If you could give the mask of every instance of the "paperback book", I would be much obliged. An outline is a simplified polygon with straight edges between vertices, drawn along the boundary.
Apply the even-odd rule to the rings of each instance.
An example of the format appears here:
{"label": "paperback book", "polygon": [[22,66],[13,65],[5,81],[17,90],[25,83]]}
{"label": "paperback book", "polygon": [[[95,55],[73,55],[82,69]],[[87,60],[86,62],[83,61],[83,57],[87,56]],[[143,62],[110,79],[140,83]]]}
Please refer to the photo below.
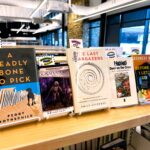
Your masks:
{"label": "paperback book", "polygon": [[107,57],[109,58],[122,57],[123,53],[123,48],[121,47],[105,47],[106,58]]}
{"label": "paperback book", "polygon": [[56,50],[55,54],[53,51],[48,51],[48,50],[46,51],[37,51],[36,56],[37,65],[40,67],[43,66],[47,66],[62,65],[67,64],[67,58],[65,53],[63,52],[59,53],[61,52],[58,53]]}
{"label": "paperback book", "polygon": [[139,102],[141,104],[150,104],[150,55],[133,55],[132,58],[133,56],[134,63],[134,67],[136,80],[136,84],[138,96]]}
{"label": "paperback book", "polygon": [[109,69],[110,81],[112,94],[111,103],[111,107],[122,107],[131,105],[135,105],[138,104],[137,94],[136,87],[134,71],[133,64],[133,59],[131,58],[112,58],[110,59],[109,60]]}
{"label": "paperback book", "polygon": [[103,48],[85,48],[81,49],[67,49],[67,56],[70,69],[72,87],[73,91],[73,96],[75,109],[75,113],[81,114],[83,112],[93,111],[96,110],[105,109],[109,107],[110,97],[110,92],[108,71],[107,62],[105,55],[105,52]]}
{"label": "paperback book", "polygon": [[49,118],[56,117],[68,114],[73,112],[73,105],[72,90],[70,80],[69,66],[54,66],[56,67],[52,67],[40,68],[39,72],[41,92],[42,104],[43,114],[44,118]]}
{"label": "paperback book", "polygon": [[30,121],[36,120],[40,120],[42,112],[41,105],[40,89],[39,82],[37,75],[37,70],[34,49],[26,48],[14,48],[10,49],[0,49],[0,115],[0,127],[3,127]]}

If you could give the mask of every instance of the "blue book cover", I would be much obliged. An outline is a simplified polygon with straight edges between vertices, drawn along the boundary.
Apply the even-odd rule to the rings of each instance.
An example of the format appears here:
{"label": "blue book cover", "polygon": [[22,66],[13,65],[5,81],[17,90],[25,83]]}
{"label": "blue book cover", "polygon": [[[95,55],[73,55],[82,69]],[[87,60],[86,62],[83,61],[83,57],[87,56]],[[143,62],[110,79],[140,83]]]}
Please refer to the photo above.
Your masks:
{"label": "blue book cover", "polygon": [[2,48],[4,49],[0,49],[0,111],[1,115],[0,116],[0,127],[8,126],[16,124],[34,120],[37,120],[41,118],[42,111],[41,106],[40,88],[37,73],[37,68],[35,58],[35,54],[34,49],[30,48]]}

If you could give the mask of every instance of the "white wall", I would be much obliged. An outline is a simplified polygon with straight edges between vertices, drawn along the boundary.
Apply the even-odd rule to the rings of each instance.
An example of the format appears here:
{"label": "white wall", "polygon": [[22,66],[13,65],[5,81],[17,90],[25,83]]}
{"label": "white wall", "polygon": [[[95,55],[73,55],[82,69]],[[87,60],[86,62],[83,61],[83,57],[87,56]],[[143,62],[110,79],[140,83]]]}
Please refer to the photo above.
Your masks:
{"label": "white wall", "polygon": [[89,0],[90,2],[90,6],[96,6],[100,4],[101,2],[101,0]]}

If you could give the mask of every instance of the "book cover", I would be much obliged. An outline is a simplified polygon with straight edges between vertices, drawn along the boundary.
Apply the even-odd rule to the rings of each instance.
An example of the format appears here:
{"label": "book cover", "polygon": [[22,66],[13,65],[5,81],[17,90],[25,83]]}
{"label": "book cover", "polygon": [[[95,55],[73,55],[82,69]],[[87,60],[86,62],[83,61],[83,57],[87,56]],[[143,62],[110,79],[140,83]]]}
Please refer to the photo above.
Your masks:
{"label": "book cover", "polygon": [[69,67],[67,66],[54,66],[56,67],[52,67],[40,68],[39,73],[39,78],[40,76],[39,82],[40,80],[41,94],[42,101],[43,115],[46,119],[47,118],[55,117],[65,115],[72,112],[73,110],[73,104],[72,91],[70,78]]}
{"label": "book cover", "polygon": [[1,115],[0,116],[0,127],[8,126],[16,124],[40,119],[42,110],[41,108],[40,89],[39,83],[37,75],[37,70],[35,58],[35,54],[34,49],[30,48],[26,49],[20,48],[12,48],[10,49],[0,49],[0,111]]}
{"label": "book cover", "polygon": [[79,113],[97,110],[104,109],[108,108],[110,103],[110,88],[108,72],[107,61],[105,56],[105,52],[103,48],[85,48],[81,49],[67,49],[67,56],[70,69],[72,87],[73,91],[73,97],[75,109],[75,113],[81,114]]}
{"label": "book cover", "polygon": [[105,144],[100,147],[100,150],[127,150],[127,144],[125,140],[121,138],[116,138],[118,139],[115,139]]}
{"label": "book cover", "polygon": [[57,50],[54,54],[52,51],[48,51],[48,50],[46,51],[41,51],[36,53],[36,58],[37,64],[39,67],[43,66],[47,66],[62,65],[67,64],[67,58],[65,53],[64,52],[58,53],[57,54]]}
{"label": "book cover", "polygon": [[141,104],[150,104],[150,55],[133,55],[132,58],[133,56],[134,63],[134,67],[136,80],[136,84],[138,96],[139,102]]}
{"label": "book cover", "polygon": [[105,47],[105,49],[106,57],[110,58],[121,57],[123,56],[123,48],[121,47]]}
{"label": "book cover", "polygon": [[109,60],[109,69],[110,81],[112,94],[111,103],[111,107],[122,107],[131,105],[135,105],[138,104],[137,93],[136,88],[135,77],[133,65],[133,59],[131,58],[112,58],[110,59]]}

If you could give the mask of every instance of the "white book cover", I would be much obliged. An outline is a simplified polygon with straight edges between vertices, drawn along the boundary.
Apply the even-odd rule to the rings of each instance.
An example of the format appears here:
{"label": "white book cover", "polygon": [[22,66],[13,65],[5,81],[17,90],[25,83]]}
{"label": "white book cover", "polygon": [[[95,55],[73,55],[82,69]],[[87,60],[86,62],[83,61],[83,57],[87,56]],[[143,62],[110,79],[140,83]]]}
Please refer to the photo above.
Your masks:
{"label": "white book cover", "polygon": [[70,69],[71,78],[72,84],[73,96],[75,111],[75,113],[79,113],[97,110],[104,109],[108,108],[110,103],[110,88],[107,62],[107,58],[105,57],[105,53],[104,48],[82,48],[78,49],[67,49],[67,56]]}
{"label": "white book cover", "polygon": [[123,53],[123,48],[121,47],[105,47],[106,58],[107,57],[109,58],[122,57]]}
{"label": "white book cover", "polygon": [[110,82],[112,91],[111,106],[112,107],[123,107],[131,105],[135,105],[138,104],[137,93],[136,89],[135,76],[133,66],[133,59],[131,58],[112,58],[110,59],[109,60],[109,66]]}

